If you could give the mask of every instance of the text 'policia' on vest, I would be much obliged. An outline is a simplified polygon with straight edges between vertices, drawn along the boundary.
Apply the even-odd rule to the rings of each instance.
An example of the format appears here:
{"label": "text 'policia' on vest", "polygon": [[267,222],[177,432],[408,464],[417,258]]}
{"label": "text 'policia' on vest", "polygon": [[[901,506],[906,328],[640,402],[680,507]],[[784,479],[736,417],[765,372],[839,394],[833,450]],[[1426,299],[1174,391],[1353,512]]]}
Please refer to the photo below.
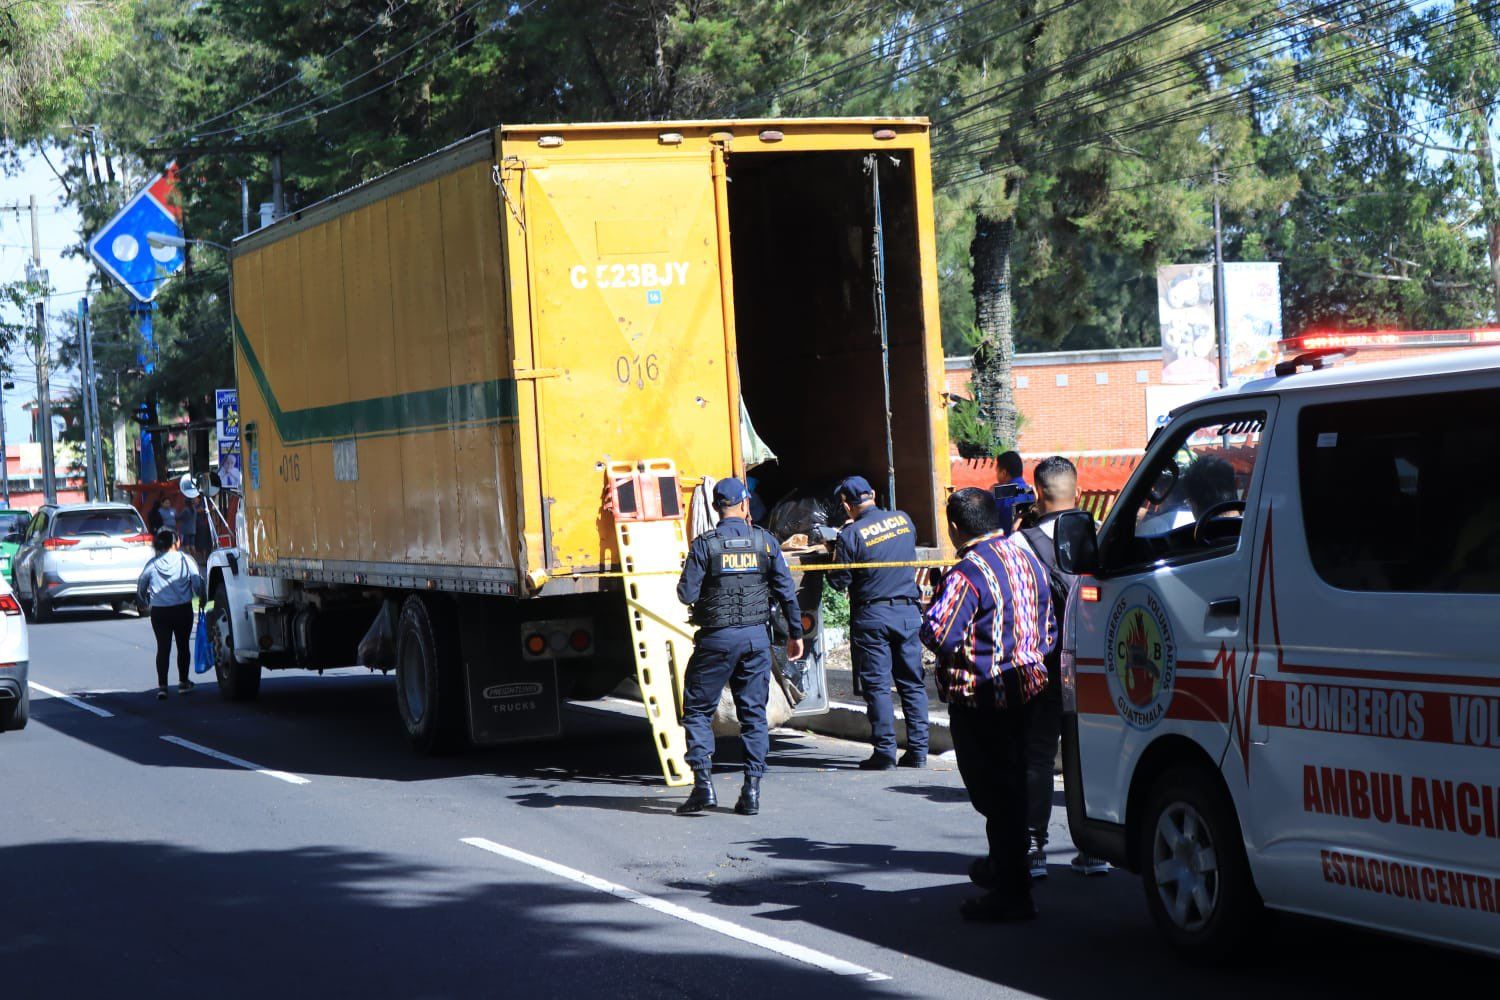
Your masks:
{"label": "text 'policia' on vest", "polygon": [[711,531],[708,538],[709,552],[708,571],[704,579],[700,598],[693,606],[692,623],[701,628],[760,626],[768,623],[770,616],[770,591],[766,581],[768,568],[765,563],[765,537],[758,531],[759,538],[727,537]]}

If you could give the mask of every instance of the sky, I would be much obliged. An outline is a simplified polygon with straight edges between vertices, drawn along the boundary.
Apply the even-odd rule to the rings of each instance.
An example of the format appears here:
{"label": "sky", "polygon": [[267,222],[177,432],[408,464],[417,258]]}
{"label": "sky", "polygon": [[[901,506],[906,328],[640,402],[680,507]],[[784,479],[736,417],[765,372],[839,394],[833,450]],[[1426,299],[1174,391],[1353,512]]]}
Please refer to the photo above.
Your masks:
{"label": "sky", "polygon": [[[26,263],[31,254],[31,233],[29,213],[24,209],[31,194],[37,196],[39,215],[39,233],[43,268],[49,269],[51,286],[59,292],[51,298],[49,314],[55,355],[58,338],[65,334],[62,317],[76,312],[79,300],[91,281],[97,282],[96,269],[77,256],[63,257],[63,250],[81,242],[79,217],[75,209],[63,202],[63,186],[40,155],[30,149],[22,155],[20,173],[0,176],[0,259],[0,283],[24,278]],[[30,440],[29,418],[21,406],[35,398],[35,366],[23,351],[17,348],[8,359],[15,388],[5,391],[4,401],[7,441],[14,443]],[[53,372],[54,395],[64,394],[66,386],[78,386],[77,369]],[[19,214],[9,209],[18,203],[23,209]],[[18,320],[16,315],[7,315],[7,320]],[[56,153],[52,160],[62,166]]]}

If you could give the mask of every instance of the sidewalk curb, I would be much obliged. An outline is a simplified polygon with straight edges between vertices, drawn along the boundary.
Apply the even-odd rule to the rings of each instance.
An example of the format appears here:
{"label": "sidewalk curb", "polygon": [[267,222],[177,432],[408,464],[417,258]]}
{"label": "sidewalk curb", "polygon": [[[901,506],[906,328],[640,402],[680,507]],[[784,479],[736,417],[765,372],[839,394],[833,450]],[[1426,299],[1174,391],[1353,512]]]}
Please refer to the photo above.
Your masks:
{"label": "sidewalk curb", "polygon": [[[831,701],[827,714],[795,717],[788,721],[786,727],[857,742],[870,743],[871,731],[864,706],[846,702]],[[936,755],[952,751],[953,745],[947,715],[932,714],[929,719],[929,755]],[[898,743],[904,746],[906,741],[906,728],[903,715],[899,709],[895,713],[896,736]]]}

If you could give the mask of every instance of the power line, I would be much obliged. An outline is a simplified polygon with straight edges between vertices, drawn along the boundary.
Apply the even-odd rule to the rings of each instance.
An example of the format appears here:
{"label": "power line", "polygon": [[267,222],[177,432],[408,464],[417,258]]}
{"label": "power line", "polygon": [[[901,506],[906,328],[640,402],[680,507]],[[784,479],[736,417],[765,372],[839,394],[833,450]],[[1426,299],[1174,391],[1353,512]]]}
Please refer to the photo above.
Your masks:
{"label": "power line", "polygon": [[[288,107],[253,119],[244,126],[233,126],[201,133],[193,136],[194,140],[229,134],[248,136],[261,134],[309,121],[321,115],[349,105],[381,91],[409,77],[443,56],[462,49],[500,26],[504,26],[530,8],[538,0],[529,0],[524,6],[508,15],[501,22],[495,22],[415,68],[343,102],[290,121],[274,121],[342,92],[350,86],[398,60],[465,17],[473,17],[479,8],[461,8],[452,16],[411,44],[366,70],[340,83],[336,86]],[[481,7],[487,8],[501,0],[481,0]]]}
{"label": "power line", "polygon": [[[1059,142],[1031,151],[1028,156],[1041,158],[1071,149],[1099,143],[1106,138],[1115,139],[1169,125],[1185,123],[1225,111],[1242,99],[1252,95],[1258,90],[1273,98],[1304,97],[1324,92],[1341,84],[1336,80],[1321,87],[1279,86],[1287,81],[1297,85],[1307,81],[1318,82],[1321,77],[1332,76],[1336,70],[1357,64],[1373,47],[1384,47],[1370,43],[1333,56],[1322,66],[1316,66],[1312,71],[1299,67],[1270,78],[1276,85],[1268,87],[1261,82],[1211,95],[1202,103],[1106,129],[1103,137],[1079,139],[1069,142]],[[950,178],[943,186],[972,181],[1007,168],[1009,163],[998,163],[980,167],[966,175]],[[1376,76],[1383,77],[1402,70],[1399,66]],[[1081,117],[1063,124],[1076,126],[1082,123]],[[1213,171],[1203,171],[1205,176]]]}
{"label": "power line", "polygon": [[[294,75],[229,109],[190,125],[153,136],[147,143],[153,145],[167,137],[195,132],[205,126],[221,120],[260,101],[305,78],[306,69],[300,69]],[[318,57],[319,62],[326,62],[383,24],[391,24],[395,15],[410,4],[413,0],[404,0],[398,6],[372,21],[370,25],[332,50]]]}
{"label": "power line", "polygon": [[[1115,98],[1121,89],[1125,89],[1125,101],[1138,101],[1157,95],[1152,93],[1142,95],[1129,85],[1158,75],[1164,82],[1187,75],[1191,85],[1201,84],[1197,62],[1213,60],[1226,61],[1240,55],[1243,61],[1253,61],[1270,48],[1294,43],[1275,38],[1257,43],[1248,52],[1238,53],[1235,48],[1250,43],[1251,39],[1227,38],[1207,45],[1196,44],[1176,50],[1156,62],[1123,71],[1103,80],[1053,96],[1027,111],[1032,119],[1043,118],[1053,107],[1064,106],[1075,99],[1093,97],[1096,105]],[[999,116],[956,129],[954,123],[973,114],[992,100],[970,104],[968,98],[958,111],[943,118],[934,129],[945,133],[938,142],[944,148],[973,144],[981,139],[987,127],[1002,120]],[[1269,34],[1299,19],[1302,15],[1292,15],[1253,30],[1252,35]],[[1006,120],[1005,129],[1011,127],[1019,116],[1013,115]],[[1255,20],[1256,14],[1244,23],[1246,27]],[[1019,89],[1012,86],[1000,97]],[[1388,0],[1393,6],[1403,0]],[[976,93],[990,93],[994,87]],[[995,86],[1006,86],[1007,80]],[[1323,6],[1335,6],[1336,1]]]}

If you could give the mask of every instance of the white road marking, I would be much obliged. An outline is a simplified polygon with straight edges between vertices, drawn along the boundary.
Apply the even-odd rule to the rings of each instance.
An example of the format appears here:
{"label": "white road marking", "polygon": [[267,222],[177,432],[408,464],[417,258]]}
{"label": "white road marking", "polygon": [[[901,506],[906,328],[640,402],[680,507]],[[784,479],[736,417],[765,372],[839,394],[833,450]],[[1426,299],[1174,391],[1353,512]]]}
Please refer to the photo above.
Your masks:
{"label": "white road marking", "polygon": [[59,699],[102,718],[113,718],[114,714],[106,710],[64,693],[50,688],[33,681],[28,680],[29,686],[47,696]]}
{"label": "white road marking", "polygon": [[162,735],[160,739],[204,755],[271,777],[293,784],[299,785],[310,784],[309,779],[287,772],[264,768],[252,762],[201,745],[173,735]]}
{"label": "white road marking", "polygon": [[480,837],[472,837],[461,840],[466,844],[549,873],[671,917],[685,921],[720,934],[841,976],[853,976],[869,981],[885,981],[892,977],[798,944],[780,939],[637,891],[537,856]]}

